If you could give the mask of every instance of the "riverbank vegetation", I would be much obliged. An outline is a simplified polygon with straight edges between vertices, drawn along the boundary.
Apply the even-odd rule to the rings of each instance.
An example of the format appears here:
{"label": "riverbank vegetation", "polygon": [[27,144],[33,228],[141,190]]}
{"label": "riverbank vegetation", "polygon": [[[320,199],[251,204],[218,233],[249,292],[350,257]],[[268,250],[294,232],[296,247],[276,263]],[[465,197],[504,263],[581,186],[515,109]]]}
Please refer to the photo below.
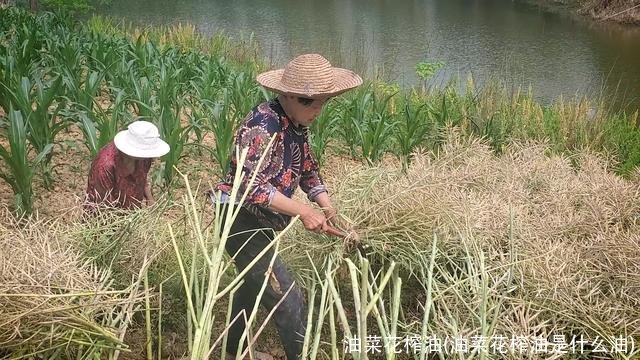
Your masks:
{"label": "riverbank vegetation", "polygon": [[561,4],[569,7],[580,13],[599,21],[618,22],[628,24],[640,25],[640,1],[634,0],[563,0],[559,1],[543,0],[535,0],[535,2],[544,6],[553,7],[557,6]]}
{"label": "riverbank vegetation", "polygon": [[[402,354],[382,350],[385,358],[424,358],[431,352],[447,357],[443,349],[413,345],[434,339],[462,337],[477,344],[457,357],[522,358],[518,348],[497,353],[489,345],[518,338],[533,359],[580,345],[584,351],[566,355],[573,358],[596,356],[598,338],[609,358],[632,358],[639,353],[629,345],[639,341],[640,264],[636,255],[640,231],[640,135],[638,113],[612,112],[604,102],[565,98],[544,106],[528,91],[494,83],[477,86],[471,77],[460,84],[406,90],[378,79],[368,79],[360,89],[331,101],[311,128],[311,143],[344,221],[355,228],[363,245],[355,251],[334,238],[304,232],[297,222],[272,244],[297,269],[308,295],[309,309],[305,359],[345,358],[343,339],[359,339],[370,344],[376,337],[414,339],[399,345]],[[95,17],[82,24],[60,14],[32,14],[10,7],[0,9],[0,144],[3,212],[0,239],[0,357],[47,358],[220,358],[230,299],[239,279],[223,250],[226,237],[215,208],[206,204],[202,191],[227,171],[232,133],[252,106],[271,96],[255,84],[256,73],[267,68],[253,38],[201,37],[191,25],[142,29],[117,26],[107,18]],[[155,206],[128,213],[104,210],[90,220],[82,217],[79,207],[91,158],[119,130],[139,116],[156,123],[173,150],[153,167],[154,192],[163,194]],[[273,331],[260,325],[268,313],[246,314],[255,331],[246,335],[259,348],[279,355]],[[545,351],[531,352],[538,340],[546,343]],[[576,344],[581,335],[588,343]]]}

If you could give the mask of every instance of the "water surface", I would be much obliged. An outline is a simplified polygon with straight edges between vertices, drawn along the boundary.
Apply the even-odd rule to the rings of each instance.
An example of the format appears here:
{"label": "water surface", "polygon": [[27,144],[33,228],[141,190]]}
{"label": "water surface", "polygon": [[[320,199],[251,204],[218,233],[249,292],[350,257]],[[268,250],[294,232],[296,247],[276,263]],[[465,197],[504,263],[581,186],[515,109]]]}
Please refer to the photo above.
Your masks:
{"label": "water surface", "polygon": [[220,0],[112,0],[112,5],[98,10],[103,13],[138,24],[164,24],[191,23],[201,32],[209,35],[221,30],[233,36],[254,33],[265,54],[275,66],[281,66],[298,53],[319,52],[336,64],[370,75],[376,70],[404,87],[420,83],[415,71],[415,64],[424,61],[443,61],[446,65],[430,82],[443,83],[455,78],[465,79],[468,73],[472,73],[477,83],[498,79],[531,88],[535,96],[546,104],[563,97],[579,96],[617,98],[616,104],[634,109],[640,108],[640,29],[596,23],[561,14],[542,11],[534,6],[509,0]]}

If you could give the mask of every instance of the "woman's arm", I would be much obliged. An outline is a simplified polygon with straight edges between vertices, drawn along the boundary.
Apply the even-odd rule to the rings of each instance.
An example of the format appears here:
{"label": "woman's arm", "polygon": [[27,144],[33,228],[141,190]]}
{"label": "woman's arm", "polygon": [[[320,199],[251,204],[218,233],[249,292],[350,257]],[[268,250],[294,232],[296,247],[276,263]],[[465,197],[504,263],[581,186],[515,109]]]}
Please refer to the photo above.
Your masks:
{"label": "woman's arm", "polygon": [[327,220],[331,222],[337,214],[337,209],[333,207],[329,196],[327,192],[323,192],[319,194],[315,197],[316,203],[321,207],[324,213]]}
{"label": "woman's arm", "polygon": [[307,230],[318,232],[327,230],[327,218],[322,213],[317,211],[310,206],[289,198],[278,191],[276,191],[270,203],[269,208],[286,215],[293,216],[298,215]]}

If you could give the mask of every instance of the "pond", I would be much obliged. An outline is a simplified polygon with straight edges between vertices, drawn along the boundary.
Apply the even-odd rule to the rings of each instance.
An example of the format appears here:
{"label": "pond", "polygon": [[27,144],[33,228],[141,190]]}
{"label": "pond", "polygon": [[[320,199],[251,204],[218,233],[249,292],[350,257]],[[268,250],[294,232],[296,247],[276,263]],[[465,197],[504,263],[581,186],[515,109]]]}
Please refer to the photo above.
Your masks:
{"label": "pond", "polygon": [[531,89],[535,97],[546,103],[576,96],[605,99],[616,107],[634,110],[640,108],[640,28],[597,23],[558,12],[546,12],[529,4],[507,0],[270,0],[112,0],[111,5],[98,9],[101,14],[110,15],[140,25],[190,23],[207,36],[221,30],[235,37],[252,33],[259,42],[265,55],[274,66],[282,66],[287,60],[299,53],[316,52],[323,54],[336,65],[353,68],[369,77],[375,72],[405,87],[421,83],[415,71],[418,62],[442,62],[446,65],[429,81],[433,85],[443,84],[457,78],[464,85],[468,74],[473,74],[476,85],[496,80]]}

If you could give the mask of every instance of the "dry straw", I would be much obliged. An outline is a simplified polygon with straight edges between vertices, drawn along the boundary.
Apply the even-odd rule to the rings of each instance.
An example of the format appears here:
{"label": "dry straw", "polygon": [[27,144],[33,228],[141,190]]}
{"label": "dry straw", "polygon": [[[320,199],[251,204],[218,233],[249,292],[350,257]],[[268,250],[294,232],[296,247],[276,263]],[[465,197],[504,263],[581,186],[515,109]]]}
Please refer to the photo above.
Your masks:
{"label": "dry straw", "polygon": [[2,215],[4,223],[0,225],[0,347],[14,357],[31,357],[36,355],[62,358],[80,356],[90,357],[116,354],[118,349],[126,348],[122,340],[136,305],[142,300],[135,284],[126,289],[119,290],[113,286],[108,269],[99,269],[87,262],[74,250],[66,228],[57,222],[40,221],[36,219],[24,220],[19,223],[5,210]]}
{"label": "dry straw", "polygon": [[[430,255],[434,232],[438,237],[438,253],[434,286],[435,317],[431,326],[442,334],[476,334],[480,331],[500,331],[506,335],[520,335],[564,333],[606,337],[621,335],[640,337],[640,259],[637,255],[640,244],[640,192],[638,183],[626,180],[612,173],[603,158],[585,151],[570,157],[551,154],[544,143],[511,144],[497,157],[482,140],[465,138],[454,131],[446,134],[445,144],[437,154],[418,153],[405,174],[393,163],[336,170],[337,174],[346,174],[334,179],[333,197],[345,216],[355,225],[363,242],[374,250],[374,256],[396,261],[400,268],[412,270],[420,284],[426,284],[426,259]],[[304,266],[307,254],[294,250],[304,248],[318,264],[334,244],[315,235],[300,230],[287,241],[302,244],[286,255],[298,266]]]}

